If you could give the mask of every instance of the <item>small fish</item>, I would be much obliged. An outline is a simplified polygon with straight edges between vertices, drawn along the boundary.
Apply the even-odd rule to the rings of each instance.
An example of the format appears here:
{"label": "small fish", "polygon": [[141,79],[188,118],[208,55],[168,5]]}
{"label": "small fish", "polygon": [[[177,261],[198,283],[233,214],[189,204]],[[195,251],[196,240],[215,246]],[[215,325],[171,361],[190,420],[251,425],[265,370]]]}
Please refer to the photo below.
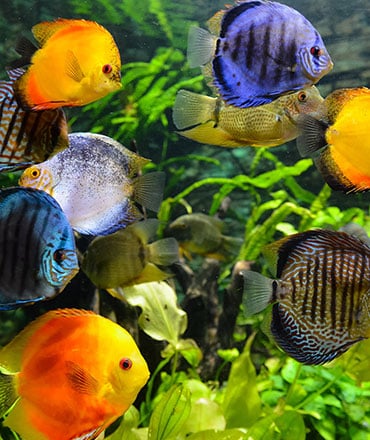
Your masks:
{"label": "small fish", "polygon": [[188,58],[190,67],[204,66],[204,75],[211,75],[213,85],[226,103],[243,108],[266,104],[284,94],[313,85],[332,69],[333,64],[319,33],[306,18],[294,9],[280,3],[261,0],[248,0],[237,4],[229,9],[219,11],[209,22],[210,32],[193,26],[189,31],[188,50]]}
{"label": "small fish", "polygon": [[118,142],[107,136],[90,133],[71,133],[69,137],[69,147],[45,162],[27,168],[21,176],[19,181],[20,185],[44,190],[56,199],[61,206],[74,230],[82,234],[95,235],[105,235],[114,232],[143,217],[142,213],[136,207],[134,201],[153,211],[158,211],[163,195],[164,179],[165,175],[161,172],[154,172],[138,176],[143,166],[151,161],[132,152]]}
{"label": "small fish", "polygon": [[295,234],[282,239],[267,247],[266,255],[277,259],[277,272],[275,281],[253,271],[241,271],[244,278],[244,293],[243,302],[246,316],[259,312],[272,303],[272,318],[270,328],[273,339],[288,354],[303,364],[320,364],[331,361],[346,351],[357,342],[370,337],[369,293],[370,287],[370,247],[357,237],[346,233],[319,229]]}
{"label": "small fish", "polygon": [[17,97],[24,109],[40,110],[51,109],[66,106],[82,106],[99,99],[121,88],[121,63],[119,51],[111,34],[102,26],[96,22],[80,19],[68,19],[60,18],[53,21],[40,23],[32,27],[32,32],[41,47],[37,48],[30,42],[25,39],[21,39],[17,49],[22,58],[14,62],[11,66],[19,67],[29,65],[25,74],[15,81],[14,88]]}
{"label": "small fish", "polygon": [[321,117],[310,115],[301,115],[298,119],[298,124],[301,130],[301,134],[297,140],[298,150],[302,156],[312,156],[317,167],[325,180],[332,189],[348,193],[366,191],[370,189],[370,139],[369,135],[370,113],[366,110],[370,105],[370,89],[364,87],[339,89],[334,91],[326,97],[322,104]]}
{"label": "small fish", "polygon": [[0,190],[0,310],[7,310],[51,298],[61,292],[78,271],[78,263],[73,232],[64,213],[58,203],[49,195],[45,192],[29,188],[14,187]]}
{"label": "small fish", "polygon": [[18,103],[14,95],[13,84],[25,71],[19,68],[8,71],[10,81],[0,81],[0,170],[9,166],[22,163],[33,163],[45,161],[50,156],[64,149],[68,146],[68,130],[66,118],[62,109],[58,109],[39,111],[34,111],[24,110]]}
{"label": "small fish", "polygon": [[217,218],[202,213],[184,214],[174,220],[169,226],[168,231],[168,235],[175,237],[178,242],[182,251],[189,257],[193,253],[203,256],[220,260],[228,260],[237,254],[242,243],[241,239],[234,237],[230,237],[222,234],[222,230],[224,225],[223,221]]}
{"label": "small fish", "polygon": [[83,257],[81,268],[97,287],[106,289],[163,280],[172,276],[156,266],[167,266],[179,260],[178,243],[174,238],[166,238],[149,243],[155,236],[159,223],[157,219],[148,219],[143,221],[135,223],[108,236],[96,237],[89,245]]}
{"label": "small fish", "polygon": [[294,139],[298,136],[298,127],[295,121],[300,114],[312,113],[316,111],[323,99],[315,85],[291,94],[282,96],[270,103],[256,107],[242,108],[227,104],[220,98],[209,97],[184,90],[180,90],[177,94],[173,110],[173,118],[179,134],[198,142],[226,147],[255,146],[269,147],[279,145]]}
{"label": "small fish", "polygon": [[70,309],[60,309],[50,311],[33,321],[7,345],[0,350],[0,408],[1,416],[8,414],[3,423],[15,431],[25,440],[89,440],[96,439],[106,428],[126,411],[134,401],[138,393],[148,380],[149,372],[147,365],[131,335],[122,327],[108,319],[86,310]]}

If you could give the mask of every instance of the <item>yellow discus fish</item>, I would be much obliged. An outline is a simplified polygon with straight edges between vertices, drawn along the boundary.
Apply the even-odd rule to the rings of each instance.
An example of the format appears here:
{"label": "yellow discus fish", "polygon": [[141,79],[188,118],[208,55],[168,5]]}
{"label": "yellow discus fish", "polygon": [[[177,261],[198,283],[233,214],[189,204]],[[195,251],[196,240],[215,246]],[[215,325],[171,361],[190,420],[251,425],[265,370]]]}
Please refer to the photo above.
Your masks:
{"label": "yellow discus fish", "polygon": [[18,67],[22,65],[31,64],[24,75],[15,82],[14,90],[24,109],[40,110],[51,109],[66,106],[81,106],[99,99],[121,87],[121,65],[120,54],[112,35],[102,26],[96,22],[80,19],[68,19],[60,18],[54,21],[39,23],[32,28],[32,33],[41,46],[39,50],[26,40],[22,38],[17,50],[23,57],[19,60],[15,61],[14,66]]}
{"label": "yellow discus fish", "polygon": [[316,112],[323,99],[316,87],[313,86],[292,94],[282,96],[271,103],[256,107],[242,108],[227,104],[220,98],[209,97],[184,90],[178,91],[173,110],[173,119],[179,134],[193,140],[203,143],[225,147],[239,147],[243,146],[266,147],[277,146],[294,139],[298,136],[298,128],[295,121],[298,115]]}

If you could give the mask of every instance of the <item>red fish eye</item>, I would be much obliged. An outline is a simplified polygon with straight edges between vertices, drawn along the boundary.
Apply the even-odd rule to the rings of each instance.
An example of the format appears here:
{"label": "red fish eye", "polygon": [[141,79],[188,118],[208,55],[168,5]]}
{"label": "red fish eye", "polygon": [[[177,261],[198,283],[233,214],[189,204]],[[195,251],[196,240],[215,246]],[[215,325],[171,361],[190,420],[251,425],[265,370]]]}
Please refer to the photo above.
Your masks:
{"label": "red fish eye", "polygon": [[301,102],[305,102],[307,98],[307,97],[306,93],[302,91],[302,93],[301,91],[298,95],[298,100]]}
{"label": "red fish eye", "polygon": [[127,358],[122,358],[124,359],[121,359],[119,364],[120,368],[124,370],[128,370],[131,369],[132,365],[132,363],[131,359]]}
{"label": "red fish eye", "polygon": [[322,53],[321,49],[317,46],[313,46],[315,47],[311,47],[310,51],[311,55],[314,55],[312,56],[317,57],[321,55]]}
{"label": "red fish eye", "polygon": [[54,261],[59,264],[66,258],[65,252],[62,250],[59,249],[54,252],[53,257]]}
{"label": "red fish eye", "polygon": [[102,67],[102,71],[104,74],[108,74],[112,72],[112,66],[109,64],[107,64]]}

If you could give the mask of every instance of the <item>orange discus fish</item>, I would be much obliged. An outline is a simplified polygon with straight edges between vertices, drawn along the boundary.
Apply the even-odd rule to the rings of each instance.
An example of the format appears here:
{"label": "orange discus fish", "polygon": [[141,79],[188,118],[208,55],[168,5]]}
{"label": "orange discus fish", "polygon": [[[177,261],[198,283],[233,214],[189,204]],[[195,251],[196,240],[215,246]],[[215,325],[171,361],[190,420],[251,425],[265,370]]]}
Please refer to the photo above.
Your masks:
{"label": "orange discus fish", "polygon": [[38,49],[24,39],[16,50],[23,56],[20,60],[15,61],[14,66],[31,64],[24,75],[15,82],[14,88],[20,102],[25,109],[40,110],[51,109],[66,106],[81,106],[101,98],[121,87],[121,63],[119,51],[111,34],[102,26],[95,22],[81,19],[66,19],[60,18],[51,22],[43,22],[33,26],[32,32],[41,47]]}
{"label": "orange discus fish", "polygon": [[46,313],[27,326],[19,335],[0,351],[0,404],[1,416],[8,413],[4,424],[14,430],[25,440],[94,440],[107,427],[127,410],[134,401],[138,393],[148,380],[149,372],[147,365],[132,337],[125,329],[108,319],[89,311],[74,309],[59,309]]}
{"label": "orange discus fish", "polygon": [[363,87],[357,88],[347,88],[335,90],[325,98],[319,110],[320,118],[302,114],[297,121],[303,133],[297,139],[298,148],[302,156],[312,155],[316,165],[326,181],[333,189],[345,192],[358,192],[370,190],[370,138],[369,134],[370,118],[370,89]]}

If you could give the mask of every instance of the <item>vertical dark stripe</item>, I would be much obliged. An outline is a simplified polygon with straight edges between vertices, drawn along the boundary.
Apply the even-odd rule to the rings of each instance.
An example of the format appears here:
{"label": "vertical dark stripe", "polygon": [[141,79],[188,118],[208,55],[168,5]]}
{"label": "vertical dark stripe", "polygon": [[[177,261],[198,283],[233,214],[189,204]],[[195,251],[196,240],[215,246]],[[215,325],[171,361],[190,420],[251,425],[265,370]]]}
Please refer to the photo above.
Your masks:
{"label": "vertical dark stripe", "polygon": [[311,318],[312,322],[315,322],[317,305],[318,300],[319,282],[319,278],[318,280],[319,275],[320,261],[320,255],[315,254],[315,256],[313,268],[312,273],[312,283],[311,306]]}
{"label": "vertical dark stripe", "polygon": [[281,79],[284,67],[282,63],[286,53],[286,45],[285,47],[286,39],[286,28],[285,21],[281,21],[279,28],[279,34],[274,37],[275,41],[279,41],[278,50],[275,60],[277,69],[275,69],[274,74],[270,79],[272,80],[274,85],[278,85]]}
{"label": "vertical dark stripe", "polygon": [[10,137],[14,128],[15,123],[16,124],[19,108],[18,106],[15,108],[8,126],[7,132],[4,138],[3,143],[3,151],[5,146],[8,144],[9,140]]}
{"label": "vertical dark stripe", "polygon": [[310,260],[308,260],[307,265],[307,280],[305,284],[304,283],[305,290],[302,307],[302,316],[305,316],[307,311],[307,306],[309,298],[310,290],[310,280],[312,275],[311,270],[311,264]]}
{"label": "vertical dark stripe", "polygon": [[[343,269],[343,288],[341,301],[340,318],[340,328],[342,329],[346,327],[346,322],[345,322],[347,306],[347,299],[349,291],[351,286],[349,284],[349,276],[350,276],[348,263]],[[341,252],[339,257],[344,260],[347,256],[342,252]]]}
{"label": "vertical dark stripe", "polygon": [[356,252],[355,257],[353,263],[353,273],[349,274],[352,280],[348,302],[348,329],[351,329],[353,324],[354,311],[358,311],[360,307],[361,297],[361,292],[360,288],[361,278],[364,272],[364,260],[360,254]]}
{"label": "vertical dark stripe", "polygon": [[321,322],[324,322],[326,317],[327,297],[327,272],[329,268],[328,265],[328,259],[327,250],[325,247],[323,250],[322,257],[321,266],[319,262],[317,268],[321,268],[321,301],[320,314]]}
{"label": "vertical dark stripe", "polygon": [[[331,309],[330,307],[331,315],[331,320],[332,328],[335,329],[337,321],[337,305],[336,290],[335,285],[336,287],[336,282],[337,276],[339,279],[339,285],[342,292],[343,286],[343,259],[340,258],[337,262],[337,254],[334,248],[331,253],[332,257],[332,261],[330,271],[330,283],[331,289],[330,287]],[[335,273],[337,269],[340,273]]]}
{"label": "vertical dark stripe", "polygon": [[[37,134],[37,130],[42,122],[43,113],[38,111],[37,115],[35,115],[33,123],[31,127],[32,128],[27,131],[28,139],[27,146],[25,150],[26,155],[31,153],[32,145],[35,142],[35,135]],[[39,141],[39,139],[36,140],[37,141]]]}
{"label": "vertical dark stripe", "polygon": [[256,44],[255,37],[255,30],[253,22],[250,27],[250,29],[248,33],[248,42],[245,49],[245,60],[246,68],[249,70],[252,66],[252,60],[256,61],[254,52],[255,48],[255,42]]}
{"label": "vertical dark stripe", "polygon": [[259,6],[264,3],[260,1],[249,1],[236,6],[227,10],[223,17],[221,25],[220,34],[220,38],[224,38],[229,28],[239,16],[247,11]]}
{"label": "vertical dark stripe", "polygon": [[295,279],[293,276],[290,281],[291,281],[292,293],[292,304],[294,305],[296,301],[296,284]]}
{"label": "vertical dark stripe", "polygon": [[265,33],[263,39],[262,48],[263,54],[261,60],[260,58],[260,63],[261,67],[259,75],[260,81],[264,82],[266,78],[268,72],[267,71],[268,62],[270,53],[270,46],[271,28],[272,24],[271,22],[265,26]]}

